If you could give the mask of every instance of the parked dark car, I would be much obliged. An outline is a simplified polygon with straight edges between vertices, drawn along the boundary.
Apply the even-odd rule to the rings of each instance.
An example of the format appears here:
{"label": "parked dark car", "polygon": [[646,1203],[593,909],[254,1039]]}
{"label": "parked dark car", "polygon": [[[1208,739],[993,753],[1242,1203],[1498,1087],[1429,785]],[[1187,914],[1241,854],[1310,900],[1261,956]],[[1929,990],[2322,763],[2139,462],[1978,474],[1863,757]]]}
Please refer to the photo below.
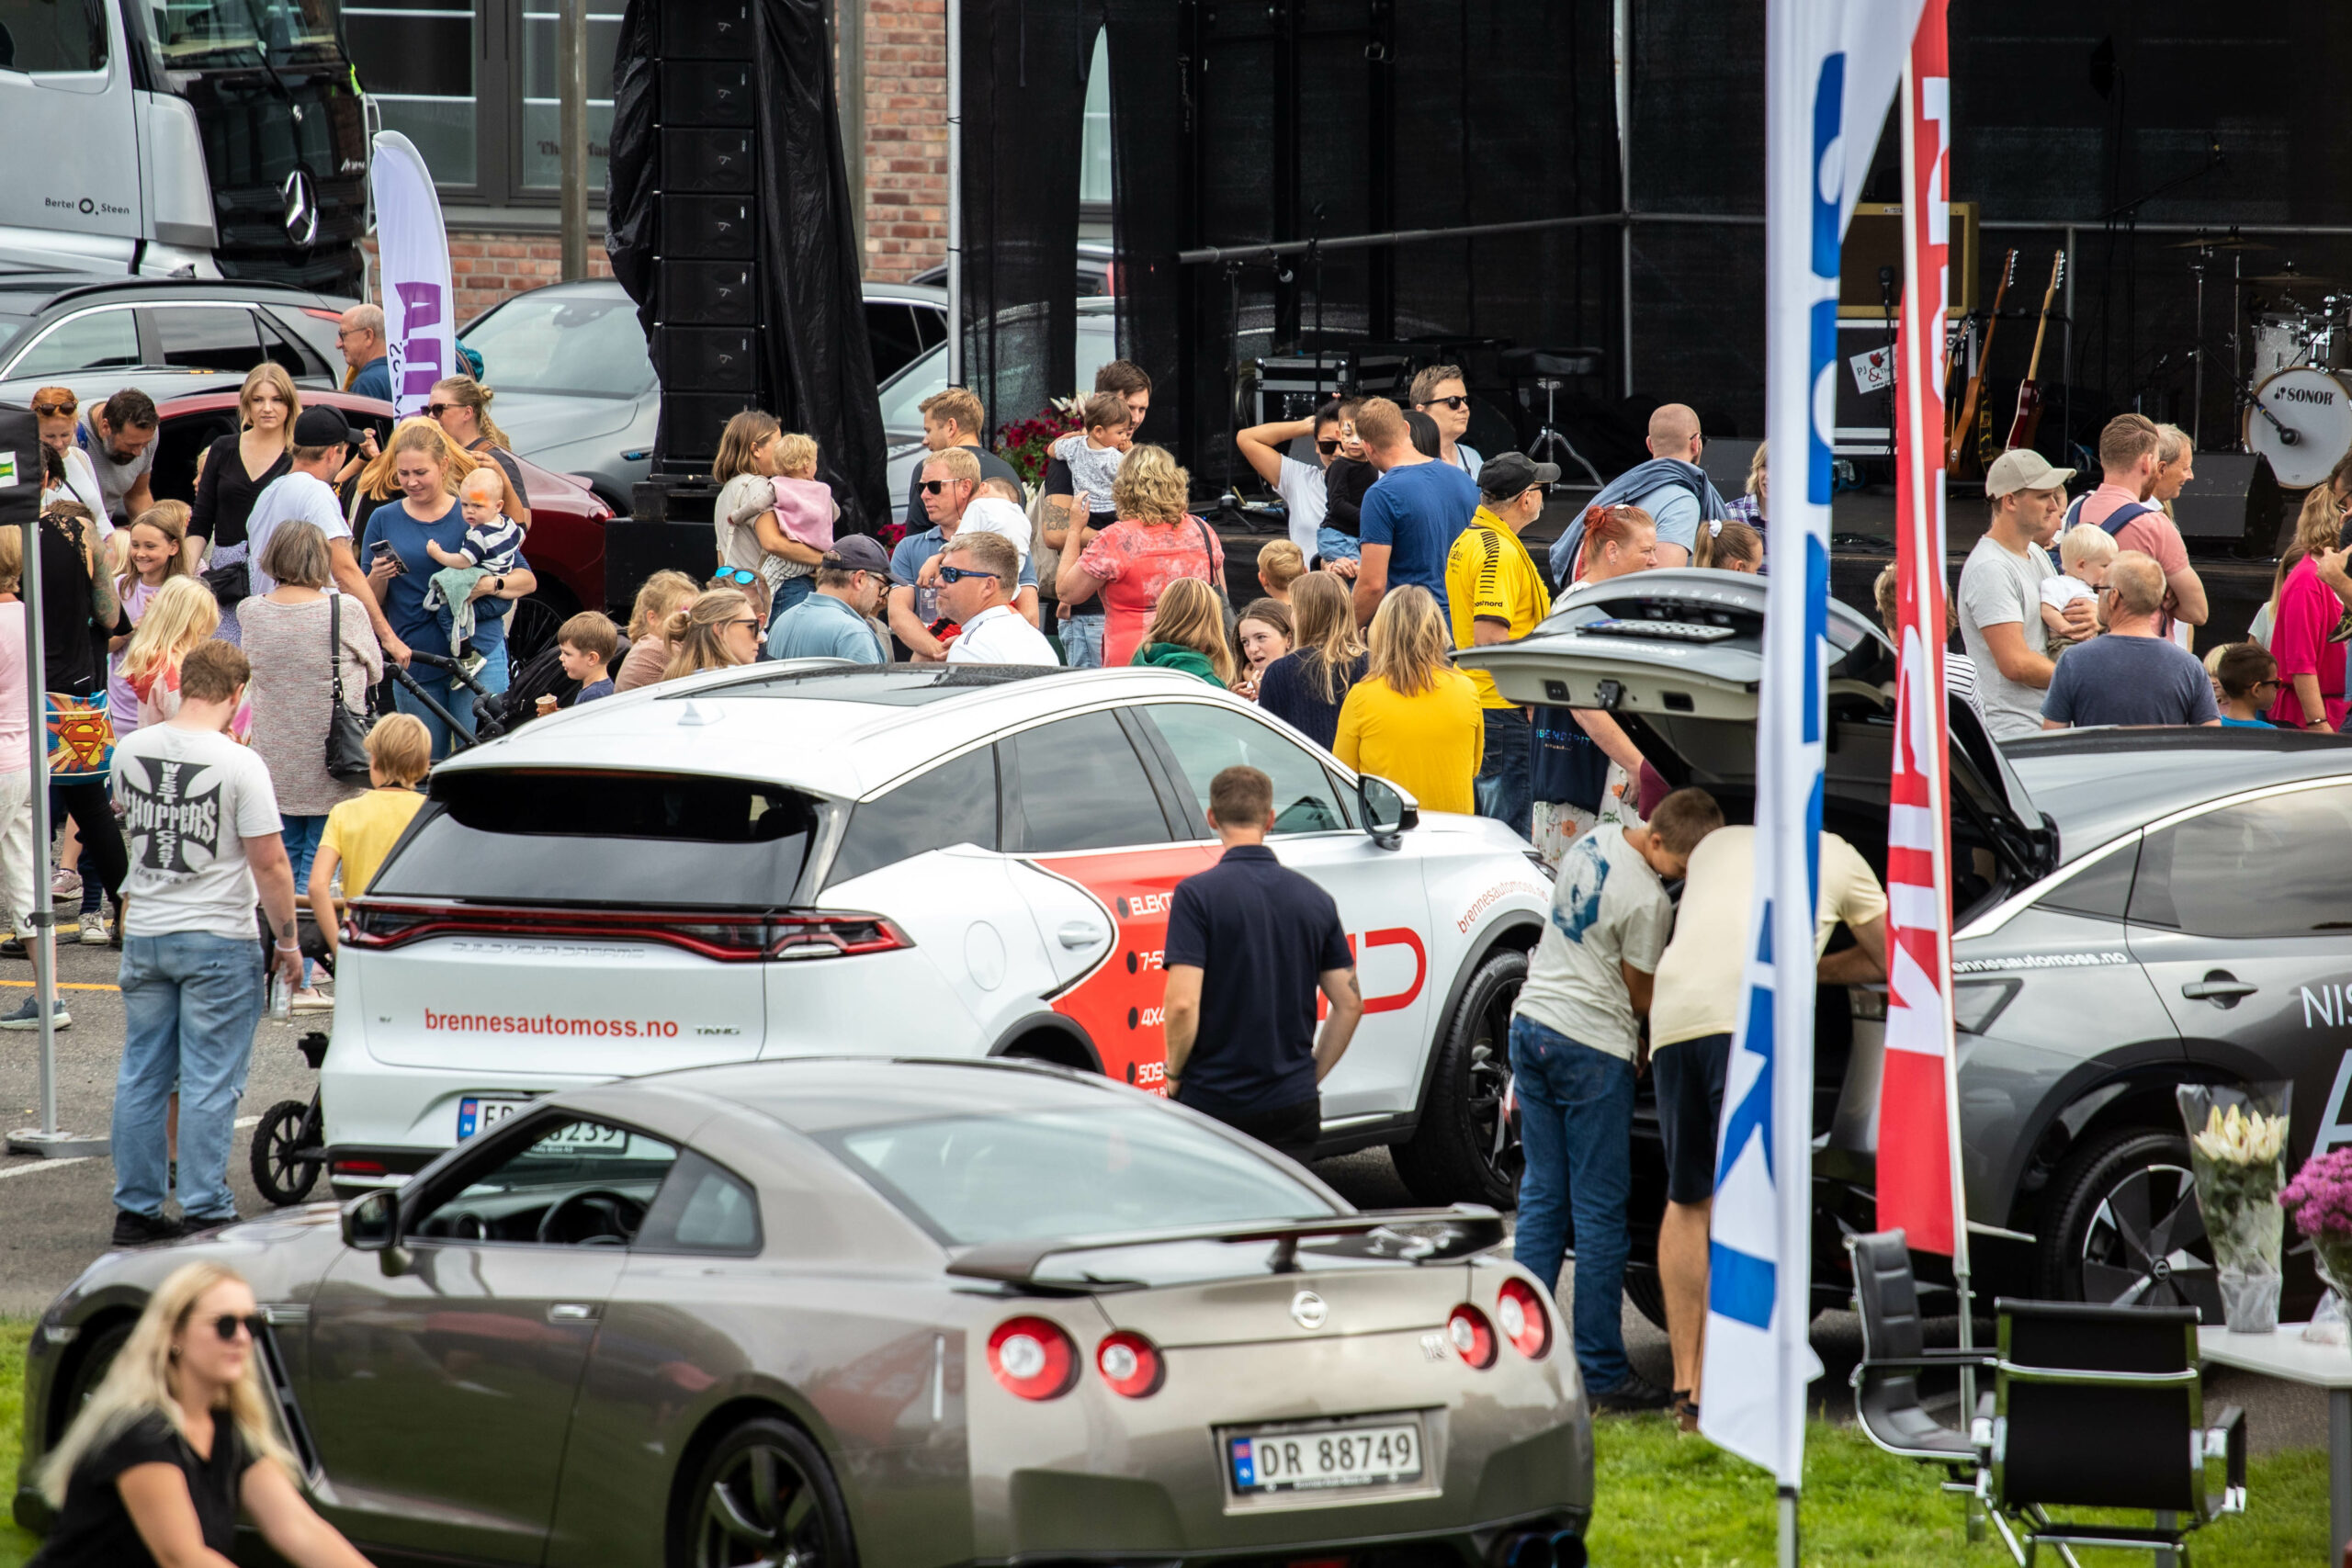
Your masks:
{"label": "parked dark car", "polygon": [[334,339],[339,315],[356,300],[263,282],[103,276],[52,272],[0,272],[0,382],[71,383],[90,372],[147,367],[212,371],[242,376],[265,360],[277,361],[302,387],[339,385],[345,367]]}
{"label": "parked dark car", "polygon": [[[2205,728],[2067,730],[1996,747],[1964,700],[1951,703],[1955,994],[1964,1178],[1979,1289],[2050,1299],[2193,1304],[2218,1319],[2213,1258],[2193,1197],[2177,1083],[2293,1083],[2290,1166],[2352,1139],[2352,875],[2335,847],[2352,840],[2352,740],[2282,731]],[[1710,789],[1733,821],[1751,820],[1765,585],[1756,578],[1689,570],[1644,572],[1577,591],[1530,637],[1459,656],[1491,671],[1506,698],[1611,710],[1668,783]],[[1822,991],[1815,1041],[1816,1303],[1841,1305],[1849,1285],[1840,1228],[1873,1229],[1876,1107],[1885,1005],[1883,987]],[[1846,837],[1884,877],[1895,654],[1883,637],[1848,605],[1830,604],[1826,827]],[[1664,1195],[1661,1150],[1645,1088],[1636,1123],[1637,1249],[1645,1258]],[[2315,1275],[2297,1259],[2287,1280],[2290,1313],[2317,1300]],[[1628,1285],[1636,1304],[1658,1316],[1657,1285],[1645,1262]]]}
{"label": "parked dark car", "polygon": [[[614,513],[578,479],[540,467],[526,457],[520,460],[534,517],[523,553],[540,581],[535,594],[517,603],[510,616],[510,654],[517,664],[548,645],[562,621],[583,607],[605,608],[604,525]],[[58,378],[87,404],[127,386],[145,390],[156,402],[161,422],[151,488],[157,500],[193,500],[197,456],[216,438],[236,429],[237,393],[243,377],[226,373],[142,369],[127,372],[88,371]],[[369,424],[386,437],[395,423],[390,404],[379,400],[306,385],[300,391],[305,404],[329,404],[343,410],[352,425]],[[0,402],[23,405],[38,382],[0,382]]]}

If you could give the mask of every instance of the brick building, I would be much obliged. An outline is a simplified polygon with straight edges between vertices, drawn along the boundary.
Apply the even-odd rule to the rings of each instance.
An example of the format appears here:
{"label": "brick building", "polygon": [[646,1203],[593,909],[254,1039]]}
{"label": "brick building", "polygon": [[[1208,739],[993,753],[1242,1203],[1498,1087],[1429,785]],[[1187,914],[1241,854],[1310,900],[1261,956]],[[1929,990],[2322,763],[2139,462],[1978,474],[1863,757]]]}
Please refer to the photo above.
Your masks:
{"label": "brick building", "polygon": [[[461,321],[508,295],[559,279],[554,6],[526,7],[526,0],[482,0],[469,11],[437,0],[381,0],[363,12],[345,12],[352,59],[386,126],[404,132],[422,151],[441,188]],[[865,192],[860,239],[868,279],[900,282],[944,262],[947,249],[944,0],[835,0],[836,72],[851,184]],[[610,275],[602,248],[602,198],[610,115],[610,68],[621,14],[614,0],[600,0],[590,14],[590,266],[594,276]],[[368,243],[373,283],[374,244]]]}

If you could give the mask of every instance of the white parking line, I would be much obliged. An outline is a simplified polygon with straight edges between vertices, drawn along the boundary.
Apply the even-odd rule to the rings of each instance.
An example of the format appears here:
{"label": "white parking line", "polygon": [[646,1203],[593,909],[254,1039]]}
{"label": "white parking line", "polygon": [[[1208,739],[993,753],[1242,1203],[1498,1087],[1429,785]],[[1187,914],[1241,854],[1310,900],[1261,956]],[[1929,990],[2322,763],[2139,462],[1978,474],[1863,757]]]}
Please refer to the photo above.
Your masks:
{"label": "white parking line", "polygon": [[65,1158],[39,1160],[0,1170],[0,1180],[45,1170],[59,1169],[86,1162],[96,1156],[74,1156]]}
{"label": "white parking line", "polygon": [[236,1119],[233,1124],[235,1128],[245,1128],[258,1124],[263,1118],[259,1116],[249,1116]]}

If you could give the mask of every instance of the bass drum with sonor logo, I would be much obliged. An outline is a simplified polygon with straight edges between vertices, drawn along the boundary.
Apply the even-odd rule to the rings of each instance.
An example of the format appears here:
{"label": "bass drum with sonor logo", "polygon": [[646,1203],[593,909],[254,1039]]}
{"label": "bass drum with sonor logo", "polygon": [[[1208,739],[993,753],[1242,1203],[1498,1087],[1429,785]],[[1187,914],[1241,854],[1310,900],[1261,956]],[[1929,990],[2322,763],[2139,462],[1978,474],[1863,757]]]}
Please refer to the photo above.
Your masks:
{"label": "bass drum with sonor logo", "polygon": [[2279,371],[2260,384],[2244,415],[2242,431],[2247,450],[2267,458],[2281,488],[2304,490],[2325,481],[2334,467],[2352,447],[2352,390],[2336,375],[2306,367]]}

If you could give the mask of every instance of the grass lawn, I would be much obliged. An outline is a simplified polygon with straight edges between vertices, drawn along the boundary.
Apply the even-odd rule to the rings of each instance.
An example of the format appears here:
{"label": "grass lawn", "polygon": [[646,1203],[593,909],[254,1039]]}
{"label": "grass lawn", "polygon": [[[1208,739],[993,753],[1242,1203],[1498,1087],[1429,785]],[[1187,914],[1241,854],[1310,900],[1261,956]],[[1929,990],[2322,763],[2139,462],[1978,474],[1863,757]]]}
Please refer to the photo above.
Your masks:
{"label": "grass lawn", "polygon": [[[1599,1513],[1589,1540],[1596,1568],[1766,1568],[1774,1559],[1773,1495],[1770,1477],[1697,1438],[1681,1438],[1664,1416],[1603,1419],[1597,1427]],[[1962,1537],[1961,1503],[1934,1490],[1939,1472],[1883,1455],[1853,1430],[1815,1425],[1808,1436],[1807,1484],[1800,1519],[1805,1563],[1998,1567],[2010,1562],[1996,1538],[1969,1547]],[[2296,1450],[2256,1459],[2250,1479],[2251,1514],[2215,1524],[2198,1538],[2194,1556],[2202,1568],[2266,1568],[2324,1562],[2328,1494],[2324,1454]],[[13,1498],[22,1427],[21,1384],[30,1323],[0,1321],[0,1489]],[[0,1511],[0,1568],[18,1568],[37,1544]],[[2145,1562],[2145,1556],[2108,1554],[2110,1561]]]}

